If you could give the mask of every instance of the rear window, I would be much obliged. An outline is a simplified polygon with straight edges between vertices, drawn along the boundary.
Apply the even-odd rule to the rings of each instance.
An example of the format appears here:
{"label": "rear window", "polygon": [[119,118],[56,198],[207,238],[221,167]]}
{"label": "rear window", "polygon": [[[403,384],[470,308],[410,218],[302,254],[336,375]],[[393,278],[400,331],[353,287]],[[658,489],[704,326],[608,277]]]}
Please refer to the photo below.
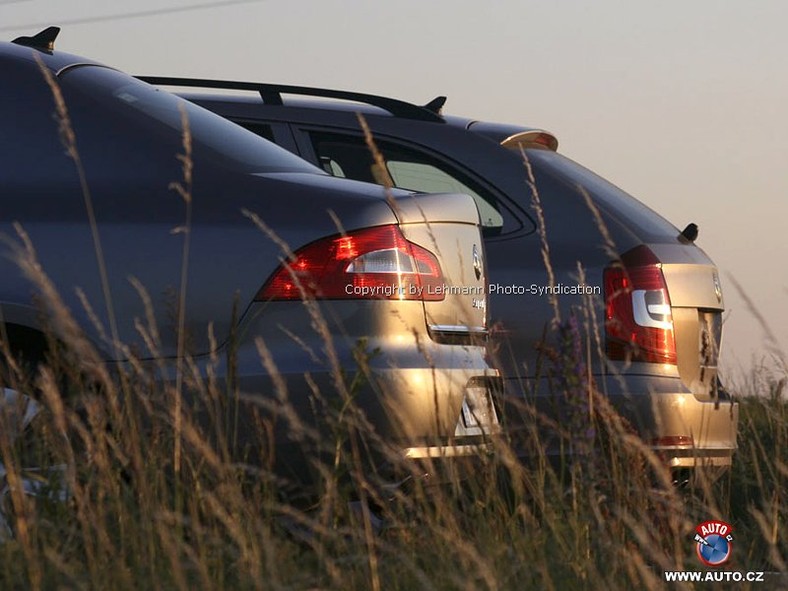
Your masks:
{"label": "rear window", "polygon": [[376,166],[371,152],[362,136],[327,132],[310,132],[315,152],[324,169],[334,176],[381,184],[385,184],[385,172],[397,188],[424,193],[462,193],[470,195],[476,203],[484,233],[488,236],[501,234],[505,221],[496,199],[455,166],[443,161],[419,148],[378,139],[374,142],[385,160],[386,171],[381,175]]}
{"label": "rear window", "polygon": [[647,241],[660,241],[666,239],[675,239],[679,232],[676,227],[657,213],[630,195],[591,171],[558,153],[552,151],[532,149],[525,151],[537,177],[541,174],[547,174],[575,190],[580,186],[586,190],[597,207],[608,215],[619,220],[622,224],[635,230],[640,238]]}
{"label": "rear window", "polygon": [[60,78],[65,101],[78,133],[80,148],[89,142],[94,148],[116,153],[119,158],[146,159],[160,155],[170,158],[174,154],[183,152],[181,111],[185,111],[188,118],[195,164],[200,160],[244,172],[318,172],[316,168],[291,153],[212,113],[165,91],[158,89],[112,69],[95,66],[85,66],[67,70]]}

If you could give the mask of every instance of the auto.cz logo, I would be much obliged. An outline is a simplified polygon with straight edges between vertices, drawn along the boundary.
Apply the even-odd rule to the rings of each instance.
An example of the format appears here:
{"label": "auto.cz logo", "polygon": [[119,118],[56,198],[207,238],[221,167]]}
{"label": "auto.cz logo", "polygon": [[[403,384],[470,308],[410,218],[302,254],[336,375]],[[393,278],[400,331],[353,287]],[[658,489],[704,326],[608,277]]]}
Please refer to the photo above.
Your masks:
{"label": "auto.cz logo", "polygon": [[[729,561],[733,550],[733,527],[724,521],[716,520],[708,520],[696,526],[693,539],[698,560],[705,566],[715,569],[723,565]],[[664,571],[664,578],[666,582],[765,582],[765,572],[756,571],[711,570],[705,571]]]}
{"label": "auto.cz logo", "polygon": [[720,566],[729,560],[732,552],[733,547],[732,526],[722,521],[711,520],[702,523],[696,526],[694,540],[696,543],[696,550],[698,558],[704,565],[714,567]]}
{"label": "auto.cz logo", "polygon": [[695,582],[699,583],[710,582],[742,582],[761,583],[765,582],[765,572],[761,571],[728,571],[720,570],[718,571],[664,571],[664,577],[666,582]]}

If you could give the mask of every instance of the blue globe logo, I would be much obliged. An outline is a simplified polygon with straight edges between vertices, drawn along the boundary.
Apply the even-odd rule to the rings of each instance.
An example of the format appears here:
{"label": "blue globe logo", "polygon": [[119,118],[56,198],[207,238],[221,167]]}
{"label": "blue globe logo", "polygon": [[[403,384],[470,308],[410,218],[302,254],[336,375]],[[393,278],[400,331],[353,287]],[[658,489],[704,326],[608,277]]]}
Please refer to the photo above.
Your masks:
{"label": "blue globe logo", "polygon": [[706,565],[715,567],[723,564],[729,559],[732,549],[731,543],[724,537],[718,534],[714,533],[707,536],[705,539],[708,545],[705,545],[699,542],[697,545],[697,550],[698,558]]}

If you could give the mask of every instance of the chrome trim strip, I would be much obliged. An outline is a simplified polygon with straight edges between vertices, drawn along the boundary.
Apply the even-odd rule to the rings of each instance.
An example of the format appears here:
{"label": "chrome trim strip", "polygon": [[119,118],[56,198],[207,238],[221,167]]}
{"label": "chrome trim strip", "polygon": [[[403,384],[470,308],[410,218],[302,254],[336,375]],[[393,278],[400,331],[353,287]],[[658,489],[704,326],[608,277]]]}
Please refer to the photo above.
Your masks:
{"label": "chrome trim strip", "polygon": [[478,327],[480,326],[471,327],[464,325],[428,325],[429,331],[456,335],[465,334],[471,334],[475,335],[482,334],[486,334],[489,330],[485,327]]}
{"label": "chrome trim strip", "polygon": [[466,456],[480,455],[489,453],[493,451],[492,444],[488,443],[474,445],[438,446],[433,446],[411,447],[403,449],[404,454],[406,458],[414,459],[433,458],[442,458]]}

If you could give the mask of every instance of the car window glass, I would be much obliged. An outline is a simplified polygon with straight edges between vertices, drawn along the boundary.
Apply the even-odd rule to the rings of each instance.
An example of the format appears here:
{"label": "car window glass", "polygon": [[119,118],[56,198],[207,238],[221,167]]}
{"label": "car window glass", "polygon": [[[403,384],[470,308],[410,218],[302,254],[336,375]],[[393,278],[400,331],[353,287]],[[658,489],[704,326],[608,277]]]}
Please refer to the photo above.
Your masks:
{"label": "car window glass", "polygon": [[273,130],[271,126],[267,124],[237,120],[233,120],[235,123],[257,135],[272,142],[275,141]]}
{"label": "car window glass", "polygon": [[388,159],[387,168],[395,186],[429,193],[448,192],[464,193],[473,196],[479,210],[481,223],[485,227],[503,227],[503,218],[496,208],[475,191],[443,170],[429,163]]}
{"label": "car window glass", "polygon": [[[20,61],[0,60],[0,69],[7,80],[13,80],[0,93],[0,153],[2,157],[0,164],[0,192],[29,183],[31,179],[40,179],[55,186],[64,185],[69,179],[76,183],[75,166],[65,151],[58,130],[58,121],[51,115],[55,110],[54,99],[39,68],[30,68],[28,63]],[[43,170],[47,171],[46,175],[41,174]]]}
{"label": "car window glass", "polygon": [[322,168],[327,172],[333,176],[344,178],[348,178],[341,166],[336,161],[329,157],[320,157],[320,163]]}
{"label": "car window glass", "polygon": [[575,190],[582,189],[594,202],[596,206],[610,215],[621,218],[628,225],[637,229],[639,235],[651,240],[674,240],[678,232],[675,226],[644,204],[603,178],[561,154],[545,150],[526,150],[538,181],[540,175],[550,175]]}
{"label": "car window glass", "polygon": [[[465,193],[474,198],[480,213],[480,219],[483,227],[490,230],[499,230],[503,227],[504,219],[499,210],[495,199],[472,186],[471,182],[460,173],[448,165],[422,152],[384,141],[378,141],[376,145],[383,155],[389,176],[396,187],[425,193],[448,192]],[[380,183],[383,177],[376,169],[373,158],[363,138],[338,134],[317,132],[311,134],[313,145],[318,159],[323,169],[331,174],[368,182]]]}

